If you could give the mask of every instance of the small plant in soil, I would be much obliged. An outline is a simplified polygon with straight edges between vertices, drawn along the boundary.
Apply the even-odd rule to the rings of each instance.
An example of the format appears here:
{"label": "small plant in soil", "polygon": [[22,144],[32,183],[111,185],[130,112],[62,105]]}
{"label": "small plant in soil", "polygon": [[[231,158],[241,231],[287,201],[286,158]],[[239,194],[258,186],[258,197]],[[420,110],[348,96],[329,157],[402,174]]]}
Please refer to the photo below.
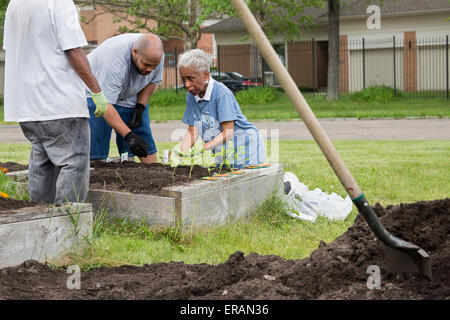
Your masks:
{"label": "small plant in soil", "polygon": [[118,177],[120,181],[121,181],[123,185],[125,190],[128,191],[129,191],[126,184],[121,175],[117,172],[114,173],[118,176]]}
{"label": "small plant in soil", "polygon": [[176,168],[178,167],[174,167],[173,169],[172,176],[172,186],[175,182],[175,176]]}
{"label": "small plant in soil", "polygon": [[194,166],[194,153],[192,150],[191,155],[191,164],[189,173],[189,177],[190,179],[192,175],[192,171]]}

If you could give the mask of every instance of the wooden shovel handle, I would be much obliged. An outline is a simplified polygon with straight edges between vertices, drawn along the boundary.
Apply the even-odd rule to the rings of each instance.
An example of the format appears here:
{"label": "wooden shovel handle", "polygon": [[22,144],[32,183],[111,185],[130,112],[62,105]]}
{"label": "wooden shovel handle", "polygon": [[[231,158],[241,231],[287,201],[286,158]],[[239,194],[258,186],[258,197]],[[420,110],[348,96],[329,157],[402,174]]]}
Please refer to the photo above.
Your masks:
{"label": "wooden shovel handle", "polygon": [[362,193],[356,182],[323,129],[290,75],[284,66],[264,33],[246,4],[243,0],[229,0],[246,26],[248,31],[255,41],[259,49],[297,111],[303,120],[339,179],[352,199],[360,197]]}

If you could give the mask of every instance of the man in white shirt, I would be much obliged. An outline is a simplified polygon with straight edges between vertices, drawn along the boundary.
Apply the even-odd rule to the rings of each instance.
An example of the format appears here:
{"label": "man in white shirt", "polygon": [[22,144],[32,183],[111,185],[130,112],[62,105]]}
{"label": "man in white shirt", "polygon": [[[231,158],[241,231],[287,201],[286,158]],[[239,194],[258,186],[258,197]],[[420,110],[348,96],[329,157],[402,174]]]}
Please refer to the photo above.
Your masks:
{"label": "man in white shirt", "polygon": [[72,0],[11,0],[6,12],[4,32],[5,68],[5,121],[15,121],[19,122],[23,132],[32,145],[29,161],[29,185],[31,200],[53,203],[72,202],[82,202],[86,200],[89,182],[89,166],[90,134],[88,120],[89,116],[84,89],[84,84],[91,90],[93,99],[96,106],[95,116],[103,116],[119,134],[125,137],[129,147],[136,152],[145,156],[147,147],[144,141],[127,127],[113,107],[107,103],[105,96],[91,70],[86,56],[81,47],[88,44],[79,24],[77,9]]}

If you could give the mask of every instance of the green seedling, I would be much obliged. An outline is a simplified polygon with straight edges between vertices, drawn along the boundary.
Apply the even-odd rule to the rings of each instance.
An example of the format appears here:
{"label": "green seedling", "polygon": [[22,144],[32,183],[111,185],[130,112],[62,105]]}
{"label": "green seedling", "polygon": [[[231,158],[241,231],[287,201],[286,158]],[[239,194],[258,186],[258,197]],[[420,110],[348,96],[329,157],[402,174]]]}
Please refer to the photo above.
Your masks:
{"label": "green seedling", "polygon": [[120,181],[121,181],[123,185],[125,190],[128,192],[130,192],[127,187],[127,186],[125,182],[121,176],[116,170],[115,173],[118,177]]}
{"label": "green seedling", "polygon": [[189,178],[191,178],[192,172],[194,165],[194,150],[191,150],[191,164],[189,174]]}
{"label": "green seedling", "polygon": [[[228,146],[227,150],[231,150],[227,152],[224,145],[222,145],[222,162],[219,167],[219,174],[222,174],[222,170],[224,165],[230,169],[232,171],[236,170],[235,169],[235,165],[241,154],[245,154],[245,147],[243,146],[237,147],[236,150],[237,152],[234,151],[234,146],[232,142],[230,141],[227,142]],[[234,162],[229,161],[230,158],[233,158]],[[243,159],[247,161],[248,158]],[[232,157],[229,156],[231,153]]]}

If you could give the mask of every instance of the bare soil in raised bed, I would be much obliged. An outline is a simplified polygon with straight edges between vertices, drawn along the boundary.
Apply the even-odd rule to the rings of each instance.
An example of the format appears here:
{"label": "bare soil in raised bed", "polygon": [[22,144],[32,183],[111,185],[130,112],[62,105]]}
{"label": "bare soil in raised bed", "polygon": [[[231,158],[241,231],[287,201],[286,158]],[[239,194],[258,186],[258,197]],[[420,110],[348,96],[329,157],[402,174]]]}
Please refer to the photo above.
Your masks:
{"label": "bare soil in raised bed", "polygon": [[[118,191],[126,191],[137,194],[150,194],[159,195],[162,188],[177,185],[183,185],[202,178],[208,176],[221,172],[230,172],[229,168],[225,167],[221,169],[215,168],[208,169],[197,165],[193,166],[180,166],[175,169],[169,166],[160,163],[150,164],[128,161],[121,163],[98,161],[90,161],[90,167],[95,169],[90,172],[90,189],[104,189]],[[0,163],[0,166],[6,167],[10,172],[28,169],[28,166],[13,162]]]}
{"label": "bare soil in raised bed", "polygon": [[[134,162],[112,163],[107,163],[99,161],[91,161],[91,168],[95,168],[91,171],[90,178],[90,189],[103,189],[119,191],[127,191],[133,193],[153,194],[158,195],[162,188],[177,185],[182,185],[204,177],[212,175],[219,172],[219,168],[213,168],[208,171],[208,169],[197,165],[193,166],[181,166],[174,168],[160,163],[148,164]],[[230,171],[227,168],[222,168],[222,172]]]}
{"label": "bare soil in raised bed", "polygon": [[43,206],[47,207],[48,205],[42,202],[31,201],[17,200],[16,199],[0,197],[0,214],[4,214],[10,212],[11,210],[15,210],[24,208],[29,207]]}
{"label": "bare soil in raised bed", "polygon": [[[81,273],[81,290],[69,290],[66,286],[68,275],[65,270],[55,270],[34,261],[28,261],[18,266],[0,269],[0,299],[228,299],[442,299],[450,299],[450,198],[437,200],[383,207],[376,203],[374,209],[387,229],[395,235],[420,246],[430,254],[432,260],[433,282],[419,274],[405,274],[395,275],[387,273],[382,247],[362,217],[358,215],[353,225],[342,235],[329,244],[322,242],[309,258],[296,260],[287,260],[275,255],[262,256],[255,253],[243,253],[238,251],[230,255],[226,262],[218,265],[200,264],[189,265],[182,262],[160,263],[138,266],[105,267],[93,269]],[[381,289],[369,290],[366,284],[368,277],[367,268],[372,265],[378,265],[381,269]]]}
{"label": "bare soil in raised bed", "polygon": [[25,165],[14,162],[6,162],[4,163],[0,162],[0,167],[6,168],[8,171],[9,172],[25,170],[28,170],[28,165]]}

